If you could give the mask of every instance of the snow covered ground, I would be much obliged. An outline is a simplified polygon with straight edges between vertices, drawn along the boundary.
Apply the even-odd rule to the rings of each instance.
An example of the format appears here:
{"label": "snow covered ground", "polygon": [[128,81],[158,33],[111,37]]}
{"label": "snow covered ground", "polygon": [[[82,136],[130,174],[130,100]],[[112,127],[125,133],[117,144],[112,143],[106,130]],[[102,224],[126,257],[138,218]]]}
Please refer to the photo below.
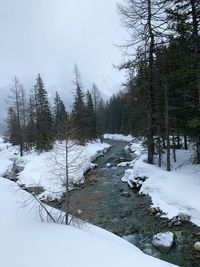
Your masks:
{"label": "snow covered ground", "polygon": [[116,141],[125,141],[129,142],[132,141],[133,137],[130,135],[125,136],[121,134],[110,134],[106,133],[108,134],[104,134],[104,138],[107,139],[108,139]]}
{"label": "snow covered ground", "polygon": [[[119,267],[123,266],[130,267],[136,266],[149,267],[169,267],[174,265],[164,262],[144,254],[134,246],[121,238],[114,235],[100,228],[84,223],[78,228],[74,226],[68,226],[45,222],[47,218],[44,210],[41,212],[39,205],[32,195],[23,190],[15,183],[1,177],[13,165],[13,160],[19,157],[17,148],[13,147],[8,144],[0,144],[0,213],[1,217],[0,224],[0,235],[1,239],[0,246],[1,255],[0,260],[0,266],[7,267],[46,267],[64,266],[83,267]],[[20,161],[28,169],[27,174],[37,175],[37,177],[42,176],[40,168],[45,168],[49,152],[38,155],[35,153],[25,156]],[[106,147],[109,147],[105,144],[87,144],[85,152],[88,158],[90,154],[90,160]],[[60,216],[60,211],[51,208],[46,206],[56,216]]]}
{"label": "snow covered ground", "polygon": [[200,205],[199,207],[200,199],[200,165],[196,165],[192,164],[192,158],[193,150],[177,150],[177,162],[173,164],[173,159],[171,160],[172,164],[172,171],[167,173],[165,164],[161,169],[155,165],[150,165],[145,162],[147,156],[141,148],[142,144],[133,144],[132,148],[137,155],[137,159],[134,163],[133,168],[127,170],[121,181],[128,182],[129,184],[133,181],[135,181],[135,177],[143,177],[145,176],[149,178],[143,183],[139,193],[147,194],[151,196],[154,207],[159,207],[162,211],[166,213],[166,217],[171,218],[178,215],[179,213],[183,213],[190,216],[193,223],[200,226]]}
{"label": "snow covered ground", "polygon": [[[126,241],[102,229],[88,224],[84,224],[79,228],[57,224],[41,222],[41,214],[39,213],[38,204],[30,194],[20,189],[17,184],[0,177],[0,212],[1,216],[0,225],[0,234],[1,238],[0,247],[1,254],[0,261],[0,266],[7,267],[53,267],[57,266],[90,267],[119,267],[124,266],[129,267],[169,267],[174,265],[164,262],[144,254],[138,249]],[[30,204],[30,198],[32,198],[31,204],[27,206],[27,198]]]}
{"label": "snow covered ground", "polygon": [[[44,199],[51,199],[60,198],[65,190],[65,161],[66,157],[65,150],[65,142],[61,143],[56,143],[53,150],[45,152],[39,154],[33,150],[21,158],[17,155],[15,147],[10,146],[10,144],[0,144],[0,175],[5,174],[6,170],[12,167],[13,161],[15,159],[18,166],[24,167],[23,171],[19,173],[18,177],[19,179],[18,183],[23,184],[27,187],[35,187],[40,186],[44,188],[44,192],[38,196]],[[105,153],[110,146],[111,145],[97,141],[95,142],[88,143],[84,146],[73,144],[69,141],[68,148],[68,157],[69,175],[69,179],[70,183],[77,183],[84,182],[84,173],[91,168],[96,167],[92,162],[99,156]]]}
{"label": "snow covered ground", "polygon": [[6,174],[7,170],[9,170],[13,165],[13,161],[19,157],[19,151],[17,147],[10,145],[12,144],[7,143],[3,143],[2,138],[0,138],[0,176],[2,176]]}

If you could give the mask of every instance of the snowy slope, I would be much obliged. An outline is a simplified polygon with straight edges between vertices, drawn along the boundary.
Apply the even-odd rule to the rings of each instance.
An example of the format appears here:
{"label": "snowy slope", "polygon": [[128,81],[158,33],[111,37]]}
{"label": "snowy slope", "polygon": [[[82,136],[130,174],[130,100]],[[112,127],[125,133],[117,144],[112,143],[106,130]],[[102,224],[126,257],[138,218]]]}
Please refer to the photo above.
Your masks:
{"label": "snowy slope", "polygon": [[41,223],[37,205],[33,199],[31,206],[23,205],[24,201],[31,198],[32,196],[18,188],[15,184],[0,177],[0,211],[1,215],[0,226],[0,234],[1,238],[0,247],[1,254],[0,261],[0,266],[7,267],[56,267],[68,266],[79,267],[119,267],[124,266],[129,267],[169,267],[174,265],[166,263],[151,257],[144,254],[131,244],[116,236],[97,227],[89,225],[83,225],[83,228],[76,228],[72,226],[67,226],[50,223]]}

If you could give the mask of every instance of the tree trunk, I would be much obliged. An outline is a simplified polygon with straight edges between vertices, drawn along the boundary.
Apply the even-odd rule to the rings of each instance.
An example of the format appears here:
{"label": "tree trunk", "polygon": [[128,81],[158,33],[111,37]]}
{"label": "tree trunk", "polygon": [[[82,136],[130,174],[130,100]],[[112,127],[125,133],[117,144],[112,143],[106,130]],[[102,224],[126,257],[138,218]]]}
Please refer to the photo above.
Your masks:
{"label": "tree trunk", "polygon": [[200,162],[200,137],[197,137],[196,142],[196,146],[197,152],[196,150],[196,155],[197,159],[196,157],[196,163],[199,164]]}
{"label": "tree trunk", "polygon": [[184,136],[184,149],[187,150],[188,150],[187,136],[185,134]]}
{"label": "tree trunk", "polygon": [[170,147],[169,130],[169,115],[168,98],[168,88],[166,82],[165,85],[165,125],[166,133],[167,149],[167,171],[171,171],[170,154]]}
{"label": "tree trunk", "polygon": [[162,163],[162,157],[161,144],[161,139],[159,135],[158,140],[158,166],[161,167]]}
{"label": "tree trunk", "polygon": [[172,137],[173,145],[173,159],[175,163],[176,161],[176,154],[175,141],[175,137],[173,133]]}
{"label": "tree trunk", "polygon": [[20,151],[20,155],[22,158],[23,154],[23,146],[22,133],[20,117],[20,103],[19,86],[18,80],[15,76],[14,78],[15,94],[16,107],[17,119],[17,124],[19,140]]}
{"label": "tree trunk", "polygon": [[148,91],[148,123],[147,140],[148,158],[147,160],[149,164],[153,164],[154,148],[154,137],[153,139],[154,133],[154,109],[153,90],[153,81],[154,77],[153,68],[154,60],[153,56],[154,48],[154,36],[152,28],[152,5],[151,0],[148,0],[148,30],[150,37],[149,57],[149,72]]}
{"label": "tree trunk", "polygon": [[180,135],[178,133],[177,138],[177,144],[179,150],[181,148],[180,139]]}
{"label": "tree trunk", "polygon": [[65,192],[66,190],[65,205],[65,224],[68,225],[69,223],[69,173],[68,166],[69,168],[68,159],[68,138],[66,133],[65,147],[66,161],[65,166],[66,170],[65,171],[66,179],[65,183],[66,188]]}

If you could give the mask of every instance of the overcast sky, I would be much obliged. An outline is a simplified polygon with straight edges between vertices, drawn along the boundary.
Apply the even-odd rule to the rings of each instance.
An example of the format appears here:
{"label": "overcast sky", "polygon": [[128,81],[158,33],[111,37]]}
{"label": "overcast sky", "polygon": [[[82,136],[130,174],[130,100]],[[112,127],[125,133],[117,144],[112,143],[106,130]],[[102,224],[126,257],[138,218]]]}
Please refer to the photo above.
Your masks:
{"label": "overcast sky", "polygon": [[112,66],[121,62],[122,56],[122,51],[113,44],[121,44],[125,38],[125,31],[121,25],[120,19],[116,7],[117,0],[0,0],[1,4],[0,13],[0,32],[1,36],[0,51],[0,84],[1,102],[5,93],[9,85],[13,76],[17,76],[26,88],[30,88],[35,82],[36,75],[40,73],[50,94],[58,90],[63,98],[69,103],[71,100],[70,95],[73,88],[73,65],[77,62],[82,77],[83,85],[89,90],[94,81],[106,95],[111,95],[119,89],[121,84],[124,79],[123,74]]}

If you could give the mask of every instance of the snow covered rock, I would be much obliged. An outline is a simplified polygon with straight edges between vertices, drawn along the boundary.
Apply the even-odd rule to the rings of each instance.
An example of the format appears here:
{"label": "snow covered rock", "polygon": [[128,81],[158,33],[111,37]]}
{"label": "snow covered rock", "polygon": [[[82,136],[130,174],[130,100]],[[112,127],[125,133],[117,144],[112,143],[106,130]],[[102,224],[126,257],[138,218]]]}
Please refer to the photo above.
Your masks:
{"label": "snow covered rock", "polygon": [[109,139],[115,141],[122,141],[129,142],[133,140],[133,137],[130,135],[124,136],[126,135],[118,134],[104,134],[104,138],[107,139]]}
{"label": "snow covered rock", "polygon": [[106,166],[107,168],[111,167],[111,163],[107,163]]}
{"label": "snow covered rock", "polygon": [[194,244],[194,248],[195,250],[200,252],[200,241],[199,241]]}
{"label": "snow covered rock", "polygon": [[175,237],[174,233],[170,232],[166,232],[162,233],[159,233],[157,234],[153,237],[152,244],[161,251],[164,252],[168,252],[172,247],[174,243],[174,239]]}
{"label": "snow covered rock", "polygon": [[117,167],[133,167],[134,163],[134,161],[129,161],[125,162],[122,162],[118,164],[117,163]]}
{"label": "snow covered rock", "polygon": [[190,216],[188,216],[188,215],[183,213],[179,213],[177,216],[181,222],[186,222],[190,221]]}
{"label": "snow covered rock", "polygon": [[145,176],[137,176],[137,173],[132,169],[127,169],[125,172],[124,176],[121,178],[122,182],[124,182],[128,183],[128,185],[132,188],[140,189],[143,183],[146,181],[147,177]]}

